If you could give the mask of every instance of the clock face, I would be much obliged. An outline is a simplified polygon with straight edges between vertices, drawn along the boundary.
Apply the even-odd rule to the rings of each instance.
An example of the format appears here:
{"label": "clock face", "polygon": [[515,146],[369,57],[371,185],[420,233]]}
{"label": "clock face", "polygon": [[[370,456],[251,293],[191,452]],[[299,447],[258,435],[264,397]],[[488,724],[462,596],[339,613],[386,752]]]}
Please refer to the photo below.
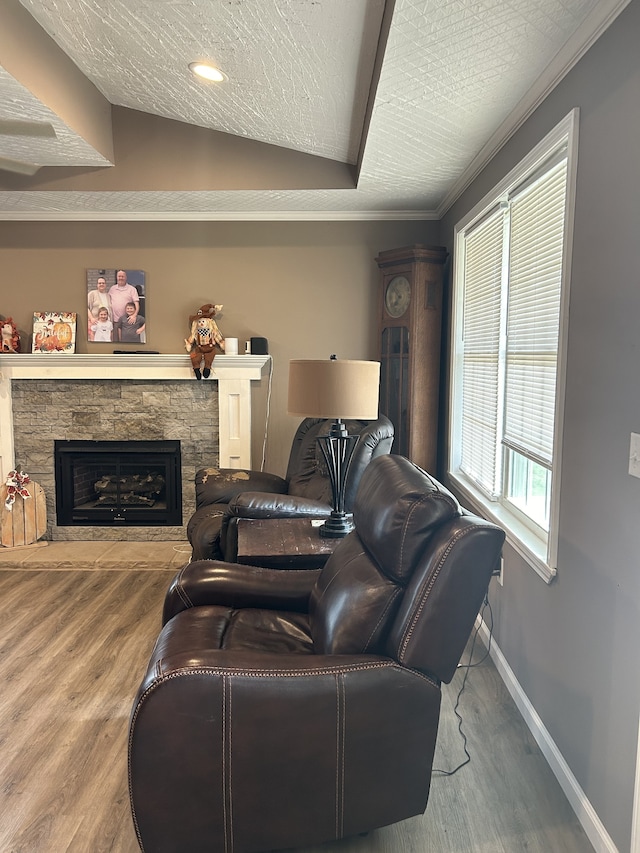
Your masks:
{"label": "clock face", "polygon": [[398,318],[402,316],[409,306],[411,294],[411,288],[410,283],[405,276],[400,275],[391,279],[387,286],[385,294],[385,306],[389,315],[394,318]]}

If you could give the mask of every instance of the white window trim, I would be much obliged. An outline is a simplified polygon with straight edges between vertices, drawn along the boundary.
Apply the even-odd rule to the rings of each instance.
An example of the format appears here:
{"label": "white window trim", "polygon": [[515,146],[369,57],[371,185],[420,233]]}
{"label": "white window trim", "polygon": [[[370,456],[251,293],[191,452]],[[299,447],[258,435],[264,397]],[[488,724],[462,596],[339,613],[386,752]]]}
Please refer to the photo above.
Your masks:
{"label": "white window trim", "polygon": [[[567,206],[562,277],[556,388],[556,401],[553,452],[554,456],[551,498],[549,534],[543,538],[521,522],[501,504],[490,500],[470,482],[457,474],[460,424],[456,420],[457,401],[453,395],[460,366],[454,362],[451,371],[449,393],[449,422],[451,426],[449,441],[449,477],[471,508],[504,528],[507,535],[507,541],[548,584],[557,576],[558,539],[562,444],[567,355],[569,291],[571,264],[576,186],[579,110],[575,108],[455,226],[453,271],[454,295],[461,292],[462,267],[459,261],[465,231],[548,157],[552,151],[565,139],[568,147],[567,181]],[[455,297],[453,307],[453,330],[458,327],[460,307],[459,300]]]}

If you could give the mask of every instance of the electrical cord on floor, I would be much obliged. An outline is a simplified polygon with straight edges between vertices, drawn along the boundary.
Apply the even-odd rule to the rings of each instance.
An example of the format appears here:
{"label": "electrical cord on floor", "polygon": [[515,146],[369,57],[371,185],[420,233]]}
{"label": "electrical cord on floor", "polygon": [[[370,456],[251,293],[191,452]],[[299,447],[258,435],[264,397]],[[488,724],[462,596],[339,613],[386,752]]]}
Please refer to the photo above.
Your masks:
{"label": "electrical cord on floor", "polygon": [[[458,664],[458,668],[473,668],[481,665],[490,655],[494,624],[493,621],[493,613],[487,594],[485,597],[482,608],[479,615],[480,620],[474,636],[469,662],[466,664]],[[486,623],[484,616],[485,611],[488,607],[490,621],[489,626],[489,636],[486,650],[483,656],[476,662],[472,664],[473,646],[476,638],[479,632],[482,623]]]}
{"label": "electrical cord on floor", "polygon": [[[454,712],[458,720],[458,730],[462,738],[463,744],[463,748],[466,758],[457,766],[452,770],[432,769],[432,775],[436,775],[448,777],[452,776],[471,761],[471,756],[468,750],[467,741],[467,737],[462,727],[463,721],[462,717],[459,711],[459,707],[462,694],[465,688],[470,669],[478,666],[482,664],[490,654],[491,642],[493,631],[493,615],[487,594],[485,597],[479,616],[479,622],[473,635],[468,662],[464,664],[458,664],[457,669],[464,669],[465,671],[462,683],[457,695]],[[488,607],[490,618],[489,640],[485,653],[479,661],[472,663],[475,646],[476,642],[481,626],[484,621],[484,612]]]}

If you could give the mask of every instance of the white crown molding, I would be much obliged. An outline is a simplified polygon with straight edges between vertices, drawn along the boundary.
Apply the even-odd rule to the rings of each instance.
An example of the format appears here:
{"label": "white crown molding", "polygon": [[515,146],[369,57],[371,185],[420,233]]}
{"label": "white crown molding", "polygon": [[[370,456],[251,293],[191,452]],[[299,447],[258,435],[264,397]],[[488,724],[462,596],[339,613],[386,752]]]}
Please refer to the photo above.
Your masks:
{"label": "white crown molding", "polygon": [[564,45],[512,112],[486,143],[448,193],[437,209],[437,218],[441,219],[487,164],[506,143],[608,28],[632,0],[598,0],[596,7]]}
{"label": "white crown molding", "polygon": [[151,211],[57,211],[51,212],[29,211],[0,211],[0,221],[261,221],[425,221],[439,219],[438,213],[434,210],[356,211],[307,211],[223,211],[191,212]]}

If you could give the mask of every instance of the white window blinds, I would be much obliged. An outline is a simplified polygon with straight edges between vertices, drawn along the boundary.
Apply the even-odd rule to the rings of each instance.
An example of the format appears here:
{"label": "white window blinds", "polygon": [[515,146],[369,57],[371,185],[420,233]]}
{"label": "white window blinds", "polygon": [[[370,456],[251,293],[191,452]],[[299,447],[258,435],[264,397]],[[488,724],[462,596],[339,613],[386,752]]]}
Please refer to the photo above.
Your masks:
{"label": "white window blinds", "polygon": [[507,318],[504,444],[549,467],[553,457],[555,398],[567,174],[567,157],[510,199],[508,310]]}
{"label": "white window blinds", "polygon": [[500,403],[499,360],[500,353],[503,214],[499,209],[466,236],[464,254],[463,338],[462,379],[462,435],[460,468],[486,492],[494,497],[499,489],[495,460],[500,438],[499,423],[502,407]]}
{"label": "white window blinds", "polygon": [[573,110],[462,217],[455,227],[452,306],[448,476],[470,505],[505,528],[510,542],[547,582],[556,575],[561,477],[561,459],[571,258],[578,144],[578,110]]}
{"label": "white window blinds", "polygon": [[464,234],[463,267],[460,470],[493,499],[502,494],[503,445],[549,468],[552,462],[567,173],[566,149],[542,166],[483,219]]}

